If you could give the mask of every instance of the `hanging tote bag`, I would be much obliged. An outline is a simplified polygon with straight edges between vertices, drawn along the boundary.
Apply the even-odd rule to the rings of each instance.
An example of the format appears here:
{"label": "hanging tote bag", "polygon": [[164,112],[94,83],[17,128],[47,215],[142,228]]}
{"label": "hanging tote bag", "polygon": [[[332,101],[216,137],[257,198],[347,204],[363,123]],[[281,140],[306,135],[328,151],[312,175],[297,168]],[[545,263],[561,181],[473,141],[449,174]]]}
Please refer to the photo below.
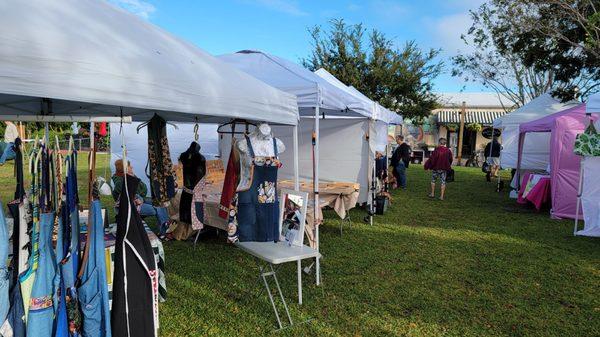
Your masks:
{"label": "hanging tote bag", "polygon": [[577,135],[574,146],[574,153],[581,156],[600,156],[600,135],[595,128],[592,121],[583,133]]}

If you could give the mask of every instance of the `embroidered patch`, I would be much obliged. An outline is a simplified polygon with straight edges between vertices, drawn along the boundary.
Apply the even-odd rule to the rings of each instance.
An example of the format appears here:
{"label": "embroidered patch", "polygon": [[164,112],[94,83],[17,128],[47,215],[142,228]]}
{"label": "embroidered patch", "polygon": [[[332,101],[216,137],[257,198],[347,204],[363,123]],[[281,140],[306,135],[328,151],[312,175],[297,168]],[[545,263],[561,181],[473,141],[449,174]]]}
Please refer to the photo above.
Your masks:
{"label": "embroidered patch", "polygon": [[265,181],[259,185],[258,192],[258,202],[261,203],[274,203],[276,198],[276,191],[275,182]]}
{"label": "embroidered patch", "polygon": [[32,298],[30,301],[30,306],[29,310],[31,311],[38,310],[42,310],[53,306],[53,301],[52,296],[48,295],[49,296],[45,296],[36,298]]}

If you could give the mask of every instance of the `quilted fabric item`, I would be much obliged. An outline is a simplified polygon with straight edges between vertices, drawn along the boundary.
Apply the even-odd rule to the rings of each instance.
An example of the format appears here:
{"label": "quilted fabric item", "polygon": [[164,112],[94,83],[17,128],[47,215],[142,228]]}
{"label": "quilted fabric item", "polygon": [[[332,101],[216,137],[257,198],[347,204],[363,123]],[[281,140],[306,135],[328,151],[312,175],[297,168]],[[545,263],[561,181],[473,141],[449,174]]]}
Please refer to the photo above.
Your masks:
{"label": "quilted fabric item", "polygon": [[593,123],[591,123],[582,134],[578,134],[574,145],[574,153],[581,156],[600,156],[600,135],[595,128]]}

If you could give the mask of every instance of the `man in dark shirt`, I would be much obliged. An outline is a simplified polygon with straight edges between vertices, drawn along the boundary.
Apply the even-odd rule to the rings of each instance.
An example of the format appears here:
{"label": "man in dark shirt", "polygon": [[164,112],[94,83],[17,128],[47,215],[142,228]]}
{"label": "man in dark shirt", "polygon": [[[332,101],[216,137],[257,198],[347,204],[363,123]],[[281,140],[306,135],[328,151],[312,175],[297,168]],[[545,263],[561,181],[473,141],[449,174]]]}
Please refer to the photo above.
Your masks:
{"label": "man in dark shirt", "polygon": [[500,168],[500,156],[502,148],[501,144],[498,141],[497,137],[494,136],[492,141],[487,144],[484,150],[484,155],[487,163],[490,167],[486,175],[487,182],[491,181],[490,177],[498,177],[498,172]]}
{"label": "man in dark shirt", "polygon": [[404,142],[404,137],[401,135],[396,136],[396,141],[398,145],[393,154],[391,160],[391,165],[393,168],[393,172],[396,179],[397,183],[400,188],[405,189],[407,184],[406,177],[406,170],[409,166],[411,150],[409,145]]}

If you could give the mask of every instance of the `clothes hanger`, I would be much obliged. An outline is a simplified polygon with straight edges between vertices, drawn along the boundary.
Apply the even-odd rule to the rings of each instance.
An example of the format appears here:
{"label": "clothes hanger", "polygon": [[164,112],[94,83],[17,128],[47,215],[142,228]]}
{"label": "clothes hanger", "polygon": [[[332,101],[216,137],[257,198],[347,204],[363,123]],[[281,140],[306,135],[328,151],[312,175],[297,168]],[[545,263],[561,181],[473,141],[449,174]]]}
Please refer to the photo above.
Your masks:
{"label": "clothes hanger", "polygon": [[[219,133],[230,134],[247,134],[249,126],[251,125],[257,127],[257,124],[241,119],[233,119],[232,121],[222,124],[217,128],[217,132]],[[233,129],[235,129],[235,125],[239,123],[240,124],[244,123],[246,126],[246,132],[225,131],[221,131],[221,128],[228,125],[233,125]]]}
{"label": "clothes hanger", "polygon": [[[139,131],[143,128],[148,126],[153,118],[158,116],[159,117],[156,113],[152,118],[151,120],[141,123],[136,129],[136,131],[139,135]],[[165,122],[167,125],[171,125],[173,127],[177,130],[179,130],[179,127],[175,124],[171,122],[165,120]]]}

